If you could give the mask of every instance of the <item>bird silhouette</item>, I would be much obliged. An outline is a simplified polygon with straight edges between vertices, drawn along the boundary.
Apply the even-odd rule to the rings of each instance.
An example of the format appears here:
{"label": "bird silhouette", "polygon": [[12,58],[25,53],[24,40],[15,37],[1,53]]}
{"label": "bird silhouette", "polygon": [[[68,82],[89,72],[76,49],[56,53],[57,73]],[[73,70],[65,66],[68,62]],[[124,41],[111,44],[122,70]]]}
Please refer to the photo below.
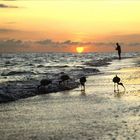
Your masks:
{"label": "bird silhouette", "polygon": [[52,83],[52,80],[48,79],[43,79],[40,81],[40,85],[37,87],[38,89],[43,86],[44,86],[44,87]]}
{"label": "bird silhouette", "polygon": [[125,89],[124,85],[122,84],[124,83],[120,83],[121,79],[116,75],[113,79],[114,85],[114,92],[116,92],[116,84],[117,86],[117,91],[119,91],[119,89],[118,85],[124,86],[122,87]]}
{"label": "bird silhouette", "polygon": [[[86,77],[84,76],[80,78],[81,90],[82,91],[83,90],[84,91],[85,91],[85,87]],[[84,89],[82,89],[82,88],[83,88]]]}
{"label": "bird silhouette", "polygon": [[65,74],[60,77],[59,86],[61,83],[66,84],[66,80],[67,82],[67,84],[69,79],[70,79],[69,75]]}

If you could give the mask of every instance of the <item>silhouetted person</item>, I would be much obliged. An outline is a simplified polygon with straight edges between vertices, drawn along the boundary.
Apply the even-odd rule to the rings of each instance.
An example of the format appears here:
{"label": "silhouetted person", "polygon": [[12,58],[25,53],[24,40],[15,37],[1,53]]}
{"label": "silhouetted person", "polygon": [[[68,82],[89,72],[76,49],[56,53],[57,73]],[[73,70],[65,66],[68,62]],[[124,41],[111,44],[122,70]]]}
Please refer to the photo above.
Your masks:
{"label": "silhouetted person", "polygon": [[113,78],[114,86],[114,92],[116,92],[116,89],[115,88],[117,83],[117,91],[119,91],[118,85],[120,85],[124,87],[125,90],[124,84],[123,86],[123,83],[120,83],[120,79],[121,80],[117,75]]}
{"label": "silhouetted person", "polygon": [[82,92],[82,88],[83,86],[83,91],[85,91],[85,87],[86,77],[84,76],[80,78],[81,90]]}
{"label": "silhouetted person", "polygon": [[117,45],[116,49],[118,52],[119,59],[121,59],[121,46],[117,43],[115,44]]}

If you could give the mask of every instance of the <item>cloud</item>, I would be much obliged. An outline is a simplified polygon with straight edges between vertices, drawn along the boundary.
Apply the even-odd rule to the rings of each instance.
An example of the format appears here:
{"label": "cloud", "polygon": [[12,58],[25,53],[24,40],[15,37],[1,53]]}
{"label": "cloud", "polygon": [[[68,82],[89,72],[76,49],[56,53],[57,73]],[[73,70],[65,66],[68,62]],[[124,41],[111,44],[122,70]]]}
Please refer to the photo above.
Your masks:
{"label": "cloud", "polygon": [[133,43],[129,43],[126,45],[131,46],[136,46],[140,47],[140,42],[131,42]]}
{"label": "cloud", "polygon": [[116,35],[113,37],[119,37],[131,39],[132,38],[139,38],[140,40],[140,34],[132,34],[124,35],[126,34],[122,35]]}
{"label": "cloud", "polygon": [[10,47],[8,48],[13,47],[20,47],[25,45],[26,44],[22,41],[20,40],[11,39],[7,40],[0,40],[0,48],[6,47]]}
{"label": "cloud", "polygon": [[117,35],[118,34],[114,35],[107,36],[103,39],[105,40],[113,42],[126,42],[124,43],[133,42],[139,42],[140,40],[140,34],[119,34]]}
{"label": "cloud", "polygon": [[[70,51],[71,46],[72,48],[76,48],[78,46],[83,46],[91,49],[88,50],[95,52],[93,51],[102,52],[114,52],[116,45],[116,41],[110,42],[74,42],[70,40],[68,40],[60,42],[56,42],[52,40],[48,39],[44,40],[41,40],[33,43],[36,43],[40,45],[40,49],[44,48],[48,48],[49,49],[54,48],[54,50],[56,50],[60,49],[62,51],[66,50]],[[119,44],[122,46],[122,50],[127,52],[129,51],[133,52],[137,50],[138,51],[140,51],[140,42],[120,42],[119,40]]]}
{"label": "cloud", "polygon": [[40,40],[35,42],[35,43],[45,46],[57,47],[61,47],[62,45],[62,43],[58,42],[56,42],[50,39],[45,39],[47,40]]}
{"label": "cloud", "polygon": [[[94,51],[100,52],[115,51],[115,49],[114,49],[116,45],[115,42],[74,42],[70,40],[63,41],[59,42],[53,41],[55,40],[48,39],[36,41],[26,41],[14,39],[9,39],[5,40],[0,40],[0,52],[69,52],[78,46],[84,46],[91,49],[88,50],[91,51],[96,52]],[[123,51],[133,51],[131,52],[138,50],[136,51],[140,51],[140,42],[129,42],[127,43],[119,42],[122,47]]]}
{"label": "cloud", "polygon": [[12,21],[14,22],[10,21],[12,22],[5,22],[5,24],[15,24],[17,22]]}
{"label": "cloud", "polygon": [[48,39],[44,40],[36,41],[36,43],[42,45],[46,46],[50,45],[56,47],[64,47],[76,45],[81,45],[85,43],[79,42],[74,42],[70,40],[68,40],[61,42],[56,42],[50,39]]}
{"label": "cloud", "polygon": [[2,4],[0,4],[0,8],[20,8],[18,6],[14,6]]}
{"label": "cloud", "polygon": [[0,52],[5,52],[3,53],[10,52],[18,52],[22,51],[23,47],[24,48],[26,49],[27,43],[23,41],[19,40],[11,39],[7,40],[0,40]]}
{"label": "cloud", "polygon": [[47,40],[40,40],[35,42],[42,45],[52,44],[56,43],[49,39],[45,39]]}
{"label": "cloud", "polygon": [[0,28],[0,33],[1,33],[14,32],[19,32],[19,30],[11,29]]}

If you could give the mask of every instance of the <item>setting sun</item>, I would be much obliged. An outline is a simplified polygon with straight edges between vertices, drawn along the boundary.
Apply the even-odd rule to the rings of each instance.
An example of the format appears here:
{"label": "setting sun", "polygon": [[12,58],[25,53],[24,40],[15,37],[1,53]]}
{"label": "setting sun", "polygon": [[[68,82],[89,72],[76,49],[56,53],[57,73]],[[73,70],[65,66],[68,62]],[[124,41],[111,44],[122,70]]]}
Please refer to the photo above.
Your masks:
{"label": "setting sun", "polygon": [[84,51],[84,47],[77,47],[76,50],[78,53],[82,53]]}

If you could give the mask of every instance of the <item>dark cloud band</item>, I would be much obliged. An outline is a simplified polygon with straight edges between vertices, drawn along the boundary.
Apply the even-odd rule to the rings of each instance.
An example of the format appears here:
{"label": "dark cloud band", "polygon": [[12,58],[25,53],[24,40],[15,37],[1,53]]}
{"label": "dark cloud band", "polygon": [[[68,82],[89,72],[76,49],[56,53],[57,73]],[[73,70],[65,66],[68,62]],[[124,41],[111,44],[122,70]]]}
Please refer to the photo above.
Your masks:
{"label": "dark cloud band", "polygon": [[10,29],[0,28],[0,33],[4,33],[11,32],[19,32],[19,30]]}
{"label": "dark cloud band", "polygon": [[18,6],[9,6],[11,5],[0,4],[0,8],[18,8]]}

